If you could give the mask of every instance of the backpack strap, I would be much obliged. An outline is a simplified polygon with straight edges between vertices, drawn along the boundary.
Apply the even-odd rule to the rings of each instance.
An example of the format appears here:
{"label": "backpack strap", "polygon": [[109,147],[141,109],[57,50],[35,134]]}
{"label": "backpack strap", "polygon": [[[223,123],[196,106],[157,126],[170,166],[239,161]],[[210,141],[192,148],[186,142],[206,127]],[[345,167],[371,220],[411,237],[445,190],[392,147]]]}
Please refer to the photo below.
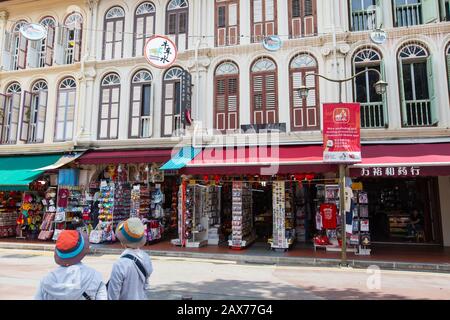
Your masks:
{"label": "backpack strap", "polygon": [[126,255],[121,256],[121,258],[126,258],[131,260],[134,261],[134,262],[142,274],[144,275],[145,279],[147,278],[147,274],[144,267],[141,262],[138,258],[130,254],[126,254]]}
{"label": "backpack strap", "polygon": [[82,295],[86,300],[92,300],[90,296],[85,292],[83,292]]}

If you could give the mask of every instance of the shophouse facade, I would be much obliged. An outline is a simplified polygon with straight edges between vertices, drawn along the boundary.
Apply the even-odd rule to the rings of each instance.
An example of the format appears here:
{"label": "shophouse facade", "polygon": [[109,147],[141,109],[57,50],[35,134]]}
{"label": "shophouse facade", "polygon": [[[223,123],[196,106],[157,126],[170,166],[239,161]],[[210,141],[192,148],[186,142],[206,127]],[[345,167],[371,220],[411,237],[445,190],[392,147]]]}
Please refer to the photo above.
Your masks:
{"label": "shophouse facade", "polygon": [[[364,74],[344,87],[343,102],[361,102],[363,145],[414,145],[450,143],[450,1],[324,0],[165,0],[142,1],[98,0],[40,1],[13,0],[0,2],[0,65],[1,120],[0,155],[35,154],[93,150],[100,151],[169,149],[188,139],[176,130],[182,126],[181,103],[178,98],[183,72],[187,71],[192,78],[192,120],[204,137],[201,143],[223,146],[231,139],[241,144],[263,133],[246,133],[248,125],[273,125],[281,131],[276,136],[282,146],[321,146],[322,103],[339,101],[339,90],[336,84],[317,77],[307,77],[306,85],[311,88],[308,99],[298,95],[305,75],[315,72],[334,79],[347,78],[367,68],[378,69],[389,84],[386,95],[377,95],[371,87],[378,81],[375,73]],[[450,171],[443,171],[423,187],[435,185],[427,198],[436,198],[436,215],[430,213],[432,242],[450,247]],[[176,43],[179,51],[176,63],[168,70],[152,68],[143,56],[144,42],[154,34],[166,35]],[[44,24],[48,31],[47,39],[37,42],[28,41],[20,35],[20,25],[30,22]],[[275,52],[265,50],[261,41],[268,35],[279,35],[283,46]],[[387,34],[386,43],[379,45],[371,41],[370,32],[381,27]]]}

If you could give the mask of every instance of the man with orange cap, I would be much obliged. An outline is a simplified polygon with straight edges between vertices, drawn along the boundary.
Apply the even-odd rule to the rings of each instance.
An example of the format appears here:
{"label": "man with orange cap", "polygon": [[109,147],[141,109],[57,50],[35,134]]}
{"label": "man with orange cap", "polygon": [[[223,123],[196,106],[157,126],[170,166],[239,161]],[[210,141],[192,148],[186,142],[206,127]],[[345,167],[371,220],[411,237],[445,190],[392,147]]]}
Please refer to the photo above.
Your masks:
{"label": "man with orange cap", "polygon": [[60,266],[45,277],[41,281],[35,296],[35,300],[107,300],[107,290],[100,273],[80,262],[89,251],[89,243],[87,235],[75,230],[64,230],[60,234],[56,243],[54,255],[55,262]]}

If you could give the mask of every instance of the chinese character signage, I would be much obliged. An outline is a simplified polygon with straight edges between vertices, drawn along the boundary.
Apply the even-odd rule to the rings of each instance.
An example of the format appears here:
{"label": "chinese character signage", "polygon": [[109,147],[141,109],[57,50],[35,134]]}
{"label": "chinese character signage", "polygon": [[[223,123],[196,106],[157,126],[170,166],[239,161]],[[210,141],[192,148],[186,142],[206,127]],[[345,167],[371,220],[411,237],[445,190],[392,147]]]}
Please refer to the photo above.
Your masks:
{"label": "chinese character signage", "polygon": [[358,176],[365,177],[413,177],[420,176],[422,169],[418,167],[409,167],[402,166],[398,167],[381,167],[361,168]]}
{"label": "chinese character signage", "polygon": [[323,154],[324,162],[331,163],[354,163],[361,162],[360,122],[360,103],[329,103],[323,105],[323,130],[324,150]]}
{"label": "chinese character signage", "polygon": [[165,69],[170,67],[175,61],[177,57],[177,48],[175,44],[170,39],[163,36],[155,35],[148,40],[145,47],[145,56],[148,62],[153,66],[157,68]]}
{"label": "chinese character signage", "polygon": [[192,101],[191,102],[192,94],[192,76],[188,71],[184,70],[181,79],[181,91],[180,89],[181,101],[181,122],[184,124],[190,125],[192,121],[191,117],[191,113]]}

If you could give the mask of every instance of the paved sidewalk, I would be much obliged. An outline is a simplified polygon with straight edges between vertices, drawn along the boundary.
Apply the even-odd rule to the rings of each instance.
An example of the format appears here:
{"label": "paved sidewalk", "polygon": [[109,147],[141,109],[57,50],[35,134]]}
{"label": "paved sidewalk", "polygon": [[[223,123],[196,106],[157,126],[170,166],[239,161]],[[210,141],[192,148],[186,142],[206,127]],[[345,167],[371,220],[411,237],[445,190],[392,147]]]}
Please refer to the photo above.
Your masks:
{"label": "paved sidewalk", "polygon": [[[288,265],[295,266],[330,267],[337,267],[340,263],[339,253],[335,253],[313,252],[312,248],[304,249],[298,249],[285,253],[275,252],[268,250],[263,246],[256,244],[247,250],[237,251],[230,250],[222,247],[212,246],[206,248],[192,249],[175,247],[166,243],[153,246],[146,246],[145,250],[153,256],[187,258],[198,258],[202,259],[231,261],[244,264]],[[398,259],[392,260],[393,256],[380,255],[362,256],[349,255],[348,259],[348,263],[350,267],[366,269],[371,266],[375,265],[382,269],[387,270],[421,271],[432,272],[450,273],[450,256],[446,250],[440,252],[429,249],[428,255],[423,253],[421,256],[414,255],[414,251],[410,252],[411,256],[408,260],[407,256],[404,252]],[[18,249],[48,251],[53,251],[54,247],[54,243],[42,242],[34,242],[0,241],[0,249]],[[91,245],[91,253],[99,255],[104,254],[119,254],[122,250],[119,244],[106,245],[105,243],[98,245]]]}

